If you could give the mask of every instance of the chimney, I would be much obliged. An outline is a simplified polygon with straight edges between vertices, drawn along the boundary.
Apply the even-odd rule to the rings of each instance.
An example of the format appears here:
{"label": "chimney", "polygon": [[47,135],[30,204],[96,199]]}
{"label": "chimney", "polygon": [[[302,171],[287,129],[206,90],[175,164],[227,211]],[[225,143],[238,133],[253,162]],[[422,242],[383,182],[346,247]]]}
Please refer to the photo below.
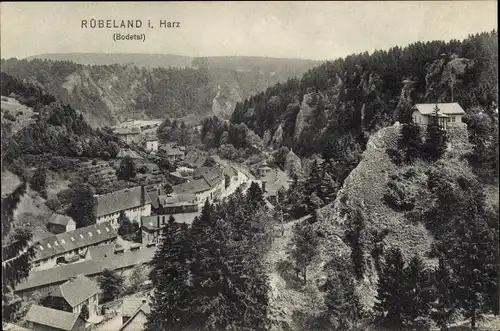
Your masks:
{"label": "chimney", "polygon": [[141,201],[141,206],[144,206],[145,204],[145,190],[144,185],[141,185],[141,198],[140,203]]}

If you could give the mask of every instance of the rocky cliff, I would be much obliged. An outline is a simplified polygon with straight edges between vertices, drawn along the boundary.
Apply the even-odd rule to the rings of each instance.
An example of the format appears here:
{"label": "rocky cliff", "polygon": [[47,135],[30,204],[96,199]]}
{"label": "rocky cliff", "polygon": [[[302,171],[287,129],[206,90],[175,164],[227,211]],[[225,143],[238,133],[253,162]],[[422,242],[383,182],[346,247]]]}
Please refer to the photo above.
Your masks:
{"label": "rocky cliff", "polygon": [[[83,113],[86,120],[94,126],[113,125],[129,118],[144,119],[192,116],[199,118],[214,114],[225,119],[230,117],[236,104],[253,94],[263,91],[270,86],[295,75],[299,75],[317,63],[313,61],[299,61],[290,69],[286,58],[281,66],[278,58],[268,65],[265,59],[249,59],[251,65],[242,69],[225,67],[226,61],[233,65],[245,66],[245,57],[235,63],[231,62],[231,58],[208,61],[208,65],[191,66],[180,66],[186,59],[155,58],[136,56],[131,56],[127,63],[123,57],[117,56],[114,63],[111,56],[100,55],[80,57],[72,53],[53,57],[49,56],[35,57],[29,61],[16,59],[2,60],[1,66],[3,71],[18,78],[41,84],[46,90],[57,98]],[[175,65],[166,67],[171,59]],[[82,65],[68,60],[79,61]],[[51,61],[52,58],[64,61]]]}

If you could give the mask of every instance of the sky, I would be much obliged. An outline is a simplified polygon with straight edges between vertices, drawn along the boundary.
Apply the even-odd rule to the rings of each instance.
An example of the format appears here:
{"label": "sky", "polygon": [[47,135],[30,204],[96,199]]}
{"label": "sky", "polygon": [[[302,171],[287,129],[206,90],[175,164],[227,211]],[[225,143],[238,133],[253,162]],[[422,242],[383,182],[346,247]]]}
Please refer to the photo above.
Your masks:
{"label": "sky", "polygon": [[[191,56],[261,56],[323,60],[332,59],[354,53],[407,45],[416,41],[464,39],[469,34],[497,29],[497,1],[457,1],[321,2],[137,2],[93,2],[52,3],[48,2],[32,3],[0,3],[1,58],[21,58],[44,53],[142,53],[173,54]],[[82,28],[82,20],[104,20],[141,20],[144,26],[140,29]],[[145,34],[145,41],[113,41],[114,33],[129,34]],[[179,22],[179,28],[159,28],[160,20]],[[146,27],[149,19],[153,25],[152,29]]]}

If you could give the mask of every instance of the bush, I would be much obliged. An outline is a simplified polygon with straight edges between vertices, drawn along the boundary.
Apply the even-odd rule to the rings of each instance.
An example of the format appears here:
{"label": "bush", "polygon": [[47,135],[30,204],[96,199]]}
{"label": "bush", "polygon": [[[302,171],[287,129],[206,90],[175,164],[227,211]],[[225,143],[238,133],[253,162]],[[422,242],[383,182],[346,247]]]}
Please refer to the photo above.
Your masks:
{"label": "bush", "polygon": [[15,122],[16,120],[15,116],[14,116],[7,111],[4,114],[4,118],[5,118],[11,121]]}
{"label": "bush", "polygon": [[91,164],[95,166],[96,164],[97,166],[98,162],[95,158],[94,160],[92,160]]}
{"label": "bush", "polygon": [[50,208],[53,212],[58,211],[61,207],[61,202],[56,198],[52,198],[45,201],[47,202],[45,203],[49,209]]}
{"label": "bush", "polygon": [[388,189],[384,196],[384,200],[388,206],[397,211],[410,211],[414,209],[418,197],[424,193],[426,182],[422,175],[418,174],[414,168],[411,168],[400,174],[393,175],[387,185]]}
{"label": "bush", "polygon": [[148,167],[144,165],[138,168],[138,172],[142,174],[147,174],[148,170]]}
{"label": "bush", "polygon": [[391,148],[387,148],[386,151],[386,153],[389,157],[392,163],[393,163],[396,165],[401,165],[403,162],[404,157],[401,151],[397,149]]}

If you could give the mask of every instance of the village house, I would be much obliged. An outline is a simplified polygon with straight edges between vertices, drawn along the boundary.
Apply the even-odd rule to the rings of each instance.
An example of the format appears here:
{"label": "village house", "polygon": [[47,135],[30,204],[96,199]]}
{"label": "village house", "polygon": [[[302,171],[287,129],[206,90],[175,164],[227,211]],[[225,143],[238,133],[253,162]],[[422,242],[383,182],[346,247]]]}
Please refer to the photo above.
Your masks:
{"label": "village house", "polygon": [[85,331],[85,321],[76,314],[49,308],[33,304],[24,318],[31,330],[36,331]]}
{"label": "village house", "polygon": [[59,214],[53,213],[49,219],[48,221],[47,228],[51,233],[57,234],[72,231],[76,229],[76,224],[72,218],[68,216]]}
{"label": "village house", "polygon": [[158,138],[152,135],[148,135],[143,138],[141,142],[142,147],[147,151],[154,152],[158,151]]}
{"label": "village house", "polygon": [[234,193],[236,189],[245,183],[249,182],[253,177],[248,173],[234,166],[227,166],[223,169],[224,179],[225,179],[224,183],[225,189],[224,196],[226,197]]}
{"label": "village house", "polygon": [[437,107],[439,111],[437,112],[438,122],[441,127],[446,130],[450,126],[462,123],[462,118],[465,112],[458,103],[431,103],[427,104],[416,104],[412,109],[412,116],[413,122],[421,126],[427,126],[431,121],[432,116],[435,116],[435,108]]}
{"label": "village house", "polygon": [[36,254],[32,262],[32,266],[34,271],[47,269],[55,267],[58,263],[67,263],[72,262],[85,254],[89,247],[107,244],[115,242],[117,238],[117,233],[107,221],[102,223],[89,226],[47,237],[40,240],[35,244]]}
{"label": "village house", "polygon": [[89,248],[91,258],[82,262],[80,262],[49,269],[31,272],[28,277],[16,285],[14,293],[18,295],[24,300],[29,300],[35,292],[42,296],[44,296],[56,289],[59,285],[65,283],[71,278],[81,274],[93,280],[94,280],[106,269],[115,271],[125,277],[129,277],[134,267],[149,262],[153,257],[156,250],[156,246],[145,247],[143,246],[137,249],[130,250],[118,249],[113,245],[98,246]]}
{"label": "village house", "polygon": [[177,146],[173,144],[167,144],[160,146],[159,150],[163,151],[168,161],[172,162],[176,161],[180,161],[184,160],[186,152],[185,147],[181,146]]}
{"label": "village house", "polygon": [[290,183],[290,179],[288,175],[283,171],[279,169],[272,169],[266,172],[265,175],[260,178],[261,187],[264,193],[264,197],[273,205],[277,203],[277,194],[280,189],[288,190]]}
{"label": "village house", "polygon": [[177,194],[173,194],[165,195],[160,195],[158,198],[159,211],[163,214],[178,214],[183,213],[196,212],[199,210],[197,196],[193,194]]}
{"label": "village house", "polygon": [[170,214],[156,215],[144,217],[143,216],[141,229],[142,237],[142,243],[159,243],[161,235],[162,235],[165,228],[168,224],[170,216],[173,216],[175,220],[175,224],[182,224],[182,223],[190,225],[193,221],[195,217],[200,216],[201,212],[187,212],[189,213],[175,214]]}
{"label": "village house", "polygon": [[120,213],[124,212],[127,217],[133,222],[140,224],[141,217],[151,215],[151,198],[143,186],[137,186],[139,187],[130,188],[113,192],[109,194],[101,195],[96,195],[96,202],[94,210],[94,214],[96,217],[96,222],[99,224],[108,221],[115,230],[119,227],[118,220]]}
{"label": "village house", "polygon": [[136,142],[140,139],[141,130],[137,127],[130,127],[132,128],[125,127],[121,127],[115,129],[114,133],[120,137],[126,144],[130,144]]}
{"label": "village house", "polygon": [[123,323],[118,331],[139,331],[143,330],[147,321],[147,316],[151,313],[150,306],[150,302],[149,298],[137,298],[139,299],[124,300],[122,308],[122,319]]}
{"label": "village house", "polygon": [[98,306],[98,300],[100,289],[96,283],[83,275],[81,274],[71,278],[66,282],[58,286],[48,294],[44,301],[44,306],[55,309],[73,313],[74,314],[80,314],[83,306],[86,305],[89,312],[89,319],[95,316],[99,315]]}
{"label": "village house", "polygon": [[222,170],[208,167],[202,167],[195,170],[192,176],[192,180],[183,184],[175,185],[172,188],[174,193],[178,195],[191,194],[196,196],[196,201],[201,208],[207,199],[211,202],[217,201],[222,198],[225,182]]}

